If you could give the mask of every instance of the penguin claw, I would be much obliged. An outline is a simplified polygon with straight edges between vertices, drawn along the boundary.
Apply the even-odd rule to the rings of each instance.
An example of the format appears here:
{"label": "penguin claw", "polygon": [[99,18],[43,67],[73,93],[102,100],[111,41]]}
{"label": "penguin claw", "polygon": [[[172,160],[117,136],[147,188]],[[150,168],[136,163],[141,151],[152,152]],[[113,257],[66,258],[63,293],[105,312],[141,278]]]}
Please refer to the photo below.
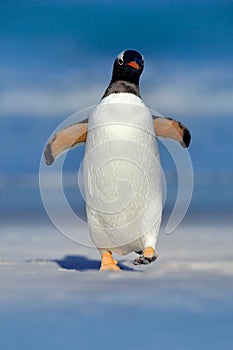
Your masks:
{"label": "penguin claw", "polygon": [[150,258],[146,257],[142,254],[142,255],[135,259],[133,263],[135,265],[139,265],[141,264],[146,265],[151,263],[155,261],[158,257],[158,255],[155,255]]}

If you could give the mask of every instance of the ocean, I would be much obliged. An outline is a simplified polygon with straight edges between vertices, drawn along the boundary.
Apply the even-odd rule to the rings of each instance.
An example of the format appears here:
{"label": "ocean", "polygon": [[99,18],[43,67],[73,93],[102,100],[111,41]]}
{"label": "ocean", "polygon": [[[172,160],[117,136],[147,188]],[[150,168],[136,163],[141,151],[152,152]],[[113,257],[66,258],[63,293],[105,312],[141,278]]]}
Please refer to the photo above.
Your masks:
{"label": "ocean", "polygon": [[[189,150],[194,172],[194,190],[191,204],[194,210],[231,211],[233,207],[232,184],[233,164],[231,155],[233,122],[232,94],[233,90],[232,53],[231,37],[232,33],[232,2],[205,1],[187,2],[181,1],[147,1],[142,4],[135,4],[131,1],[109,3],[102,1],[97,3],[78,1],[36,2],[0,2],[1,30],[1,62],[0,71],[1,81],[0,90],[1,96],[0,127],[1,137],[1,165],[0,169],[1,211],[23,209],[41,209],[41,202],[38,190],[38,175],[40,160],[47,140],[60,123],[75,112],[98,103],[110,79],[113,60],[118,52],[126,48],[138,49],[145,57],[145,69],[141,81],[141,93],[148,106],[162,114],[176,118],[188,126],[192,135],[192,141]],[[176,169],[161,145],[161,155],[163,167],[168,174],[166,179],[170,184],[167,201],[170,207],[177,188]],[[71,152],[67,157],[64,172],[73,173],[83,157],[83,146]],[[27,196],[21,196],[22,191],[26,191]]]}

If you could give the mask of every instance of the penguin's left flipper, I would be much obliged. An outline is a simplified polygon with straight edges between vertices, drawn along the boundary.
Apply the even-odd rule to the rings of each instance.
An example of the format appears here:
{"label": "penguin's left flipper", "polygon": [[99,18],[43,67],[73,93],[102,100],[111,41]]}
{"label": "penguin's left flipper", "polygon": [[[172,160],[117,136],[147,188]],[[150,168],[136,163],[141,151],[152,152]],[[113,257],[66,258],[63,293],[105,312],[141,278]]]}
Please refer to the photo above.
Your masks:
{"label": "penguin's left flipper", "polygon": [[155,116],[153,115],[154,128],[156,136],[167,138],[169,138],[178,141],[185,149],[189,146],[191,138],[191,135],[187,127],[180,122],[170,118],[164,117]]}
{"label": "penguin's left flipper", "polygon": [[49,141],[45,148],[44,153],[44,158],[47,165],[51,165],[60,154],[64,152],[64,151],[74,147],[81,143],[85,142],[86,141],[87,133],[87,119],[82,122],[73,124],[57,132]]}

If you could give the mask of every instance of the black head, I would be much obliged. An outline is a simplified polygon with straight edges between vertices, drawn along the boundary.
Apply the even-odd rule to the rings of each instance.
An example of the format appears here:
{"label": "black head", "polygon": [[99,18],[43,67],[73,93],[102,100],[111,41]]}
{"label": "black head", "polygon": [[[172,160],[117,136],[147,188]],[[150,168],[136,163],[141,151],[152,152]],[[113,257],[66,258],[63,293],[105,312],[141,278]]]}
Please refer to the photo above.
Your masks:
{"label": "black head", "polygon": [[106,97],[112,94],[121,93],[129,93],[134,94],[140,98],[139,83],[139,79],[144,67],[144,59],[142,55],[138,52],[134,50],[127,50],[118,54],[113,66],[112,78],[110,83],[105,92],[102,98]]}
{"label": "black head", "polygon": [[139,83],[140,76],[143,70],[144,66],[144,59],[142,55],[138,52],[134,50],[126,50],[120,53],[119,53],[115,61],[114,61],[112,77],[111,83],[119,80],[124,81],[126,81],[138,85]]}

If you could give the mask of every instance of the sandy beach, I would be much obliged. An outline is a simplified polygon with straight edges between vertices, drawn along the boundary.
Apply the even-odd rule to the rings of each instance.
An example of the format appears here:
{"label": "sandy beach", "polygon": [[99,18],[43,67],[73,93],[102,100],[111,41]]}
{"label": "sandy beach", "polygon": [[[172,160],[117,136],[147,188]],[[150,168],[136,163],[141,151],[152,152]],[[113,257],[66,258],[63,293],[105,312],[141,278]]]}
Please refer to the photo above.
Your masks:
{"label": "sandy beach", "polygon": [[[123,271],[118,273],[99,273],[100,258],[96,249],[78,245],[69,240],[56,230],[46,218],[37,222],[11,223],[7,220],[2,220],[1,226],[0,267],[1,289],[0,288],[1,308],[0,324],[1,328],[1,348],[5,349],[31,346],[35,349],[61,349],[65,346],[76,346],[86,349],[103,347],[105,343],[111,341],[111,349],[127,348],[139,349],[143,346],[149,346],[153,341],[161,350],[171,346],[175,349],[193,349],[197,346],[201,349],[230,349],[233,341],[232,329],[233,323],[233,256],[232,249],[233,241],[231,221],[221,224],[200,222],[193,226],[190,221],[185,223],[168,236],[162,227],[159,238],[158,247],[159,259],[149,266],[135,267],[132,263],[134,254],[118,258]],[[87,225],[77,228],[81,239],[85,240],[88,234]]]}

